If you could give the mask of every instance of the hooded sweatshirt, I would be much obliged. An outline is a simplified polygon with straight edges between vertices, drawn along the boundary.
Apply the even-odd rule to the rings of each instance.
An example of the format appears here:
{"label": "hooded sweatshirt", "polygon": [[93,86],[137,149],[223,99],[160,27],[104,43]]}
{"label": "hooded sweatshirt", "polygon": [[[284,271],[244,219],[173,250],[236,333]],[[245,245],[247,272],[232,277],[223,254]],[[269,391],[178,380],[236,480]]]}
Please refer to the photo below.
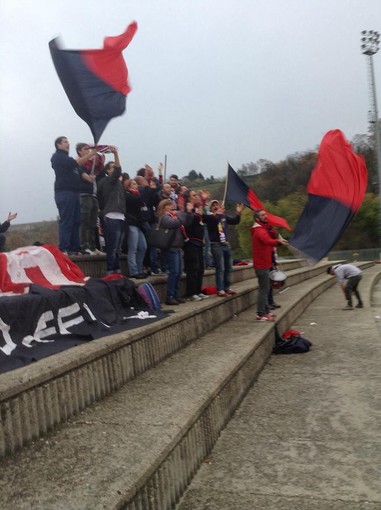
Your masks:
{"label": "hooded sweatshirt", "polygon": [[253,263],[255,269],[269,269],[273,266],[272,255],[274,248],[280,244],[276,238],[277,235],[270,225],[260,222],[255,222],[251,229],[252,241]]}

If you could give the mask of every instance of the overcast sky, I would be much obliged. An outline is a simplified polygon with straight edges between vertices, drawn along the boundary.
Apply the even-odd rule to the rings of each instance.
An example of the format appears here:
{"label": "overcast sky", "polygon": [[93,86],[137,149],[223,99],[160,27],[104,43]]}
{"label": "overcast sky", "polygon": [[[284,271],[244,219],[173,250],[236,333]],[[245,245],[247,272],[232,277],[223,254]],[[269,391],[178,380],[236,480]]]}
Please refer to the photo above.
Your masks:
{"label": "overcast sky", "polygon": [[[63,0],[0,0],[0,92],[1,102],[0,147],[0,221],[4,221],[9,211],[18,211],[17,223],[54,219],[57,213],[53,193],[54,173],[50,165],[56,136],[65,135],[69,140],[73,157],[76,142],[92,142],[90,129],[74,112],[57,77],[48,48],[51,39],[60,35],[63,49],[86,49],[102,47],[104,36],[119,35],[133,19],[138,22],[138,32],[123,54],[128,67],[132,91],[128,96],[126,113],[110,122],[99,142],[117,145],[124,170],[135,176],[135,171],[148,162],[154,167],[167,156],[167,174],[176,173],[181,177],[193,169],[205,176],[223,177],[228,161],[237,169],[243,164],[262,159],[277,162],[294,153],[316,148],[327,130],[339,128],[350,140],[355,134],[367,132],[367,115],[370,105],[366,58],[360,52],[360,32],[364,29],[381,31],[381,0]],[[377,90],[381,88],[381,52],[374,57]]]}

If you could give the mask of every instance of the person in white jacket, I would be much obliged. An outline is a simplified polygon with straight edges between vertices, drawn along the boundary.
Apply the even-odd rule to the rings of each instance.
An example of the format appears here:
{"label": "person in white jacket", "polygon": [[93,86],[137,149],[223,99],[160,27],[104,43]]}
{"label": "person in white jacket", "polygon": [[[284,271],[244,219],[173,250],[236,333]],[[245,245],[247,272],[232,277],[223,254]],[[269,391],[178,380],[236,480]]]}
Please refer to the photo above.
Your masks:
{"label": "person in white jacket", "polygon": [[363,303],[360,294],[358,290],[358,286],[361,280],[362,276],[362,272],[359,268],[352,264],[339,264],[332,266],[328,267],[327,274],[335,275],[343,291],[345,298],[347,301],[347,306],[342,310],[353,310],[352,294],[354,294],[358,301],[356,308],[363,308]]}

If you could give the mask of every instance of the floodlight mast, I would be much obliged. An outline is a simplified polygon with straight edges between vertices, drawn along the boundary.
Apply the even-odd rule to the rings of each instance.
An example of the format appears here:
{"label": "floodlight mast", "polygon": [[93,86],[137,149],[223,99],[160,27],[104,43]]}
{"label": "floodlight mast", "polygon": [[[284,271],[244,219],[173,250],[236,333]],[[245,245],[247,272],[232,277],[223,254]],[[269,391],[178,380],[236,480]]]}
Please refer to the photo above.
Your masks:
{"label": "floodlight mast", "polygon": [[371,109],[369,112],[369,122],[374,124],[374,133],[377,164],[378,176],[378,191],[380,203],[380,213],[379,234],[381,239],[381,149],[380,126],[378,114],[374,68],[373,60],[373,56],[378,52],[379,48],[380,35],[379,32],[372,30],[368,31],[364,30],[361,33],[361,50],[363,54],[367,56],[368,64],[368,72],[370,89],[371,105]]}

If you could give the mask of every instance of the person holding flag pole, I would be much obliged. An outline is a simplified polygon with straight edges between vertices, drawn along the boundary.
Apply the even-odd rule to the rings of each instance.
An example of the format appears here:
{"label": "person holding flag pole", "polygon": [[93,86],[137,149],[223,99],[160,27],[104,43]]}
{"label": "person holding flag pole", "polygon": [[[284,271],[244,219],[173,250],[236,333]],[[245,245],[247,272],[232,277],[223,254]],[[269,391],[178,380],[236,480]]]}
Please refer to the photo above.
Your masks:
{"label": "person holding flag pole", "polygon": [[289,244],[287,240],[278,235],[269,223],[268,216],[264,209],[254,210],[254,224],[251,228],[253,257],[253,264],[258,281],[259,288],[257,302],[257,321],[273,321],[275,317],[270,311],[269,301],[268,300],[271,283],[269,274],[273,264],[273,251],[276,246],[285,245]]}
{"label": "person holding flag pole", "polygon": [[269,273],[273,265],[273,254],[275,246],[284,245],[288,245],[288,241],[282,238],[273,228],[275,226],[291,230],[291,228],[286,219],[272,214],[265,210],[261,202],[254,192],[238,175],[228,162],[228,168],[225,189],[224,200],[232,200],[241,202],[254,211],[254,224],[251,228],[253,251],[253,264],[258,279],[259,289],[257,304],[257,320],[263,321],[270,320],[274,320],[274,315],[270,313],[269,296],[271,285]]}
{"label": "person holding flag pole", "polygon": [[210,201],[210,214],[203,214],[203,220],[207,227],[211,246],[211,251],[215,265],[215,271],[217,294],[220,297],[237,294],[234,290],[230,288],[231,282],[232,260],[230,246],[227,239],[227,233],[226,228],[227,224],[234,225],[240,224],[241,214],[244,208],[243,204],[237,204],[236,209],[236,215],[233,217],[225,214],[225,208],[223,202],[221,203],[217,200]]}

